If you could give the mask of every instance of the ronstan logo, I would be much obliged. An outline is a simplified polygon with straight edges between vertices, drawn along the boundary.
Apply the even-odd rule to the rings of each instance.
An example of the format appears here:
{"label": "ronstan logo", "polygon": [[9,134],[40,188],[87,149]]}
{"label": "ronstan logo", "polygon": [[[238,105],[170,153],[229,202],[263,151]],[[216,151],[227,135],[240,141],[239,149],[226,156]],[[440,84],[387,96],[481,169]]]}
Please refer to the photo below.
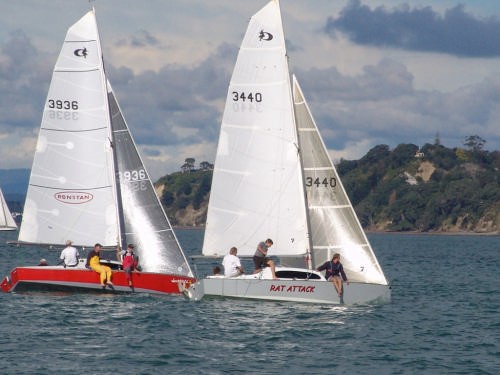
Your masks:
{"label": "ronstan logo", "polygon": [[94,196],[90,193],[83,192],[67,191],[62,191],[64,192],[59,192],[54,194],[55,199],[63,203],[70,204],[80,204],[88,202],[92,200]]}
{"label": "ronstan logo", "polygon": [[87,49],[85,48],[80,48],[82,49],[78,49],[74,50],[74,55],[79,57],[83,57],[86,58],[86,57],[88,53],[87,54]]}
{"label": "ronstan logo", "polygon": [[271,41],[273,39],[273,35],[271,33],[261,30],[259,34],[259,41]]}

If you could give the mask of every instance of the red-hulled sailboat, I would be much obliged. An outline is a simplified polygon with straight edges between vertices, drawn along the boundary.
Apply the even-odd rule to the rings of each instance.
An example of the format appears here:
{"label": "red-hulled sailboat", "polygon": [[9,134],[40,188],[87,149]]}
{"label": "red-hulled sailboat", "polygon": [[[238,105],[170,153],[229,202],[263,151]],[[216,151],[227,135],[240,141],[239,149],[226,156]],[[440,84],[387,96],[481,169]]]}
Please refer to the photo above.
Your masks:
{"label": "red-hulled sailboat", "polygon": [[[194,280],[192,271],[160,203],[133,140],[105,72],[94,8],[69,28],[55,67],[44,110],[17,244],[21,246],[36,245],[62,249],[68,239],[78,248],[92,248],[95,243],[101,243],[104,247],[116,251],[132,242],[135,246],[142,272],[133,272],[133,292],[179,293],[179,284],[191,284]],[[102,290],[98,274],[84,266],[87,259],[81,259],[76,267],[53,266],[17,267],[0,284],[4,292],[37,288]],[[112,280],[114,284],[113,291],[131,291],[118,261],[103,261],[114,268]],[[87,255],[80,249],[83,258]]]}

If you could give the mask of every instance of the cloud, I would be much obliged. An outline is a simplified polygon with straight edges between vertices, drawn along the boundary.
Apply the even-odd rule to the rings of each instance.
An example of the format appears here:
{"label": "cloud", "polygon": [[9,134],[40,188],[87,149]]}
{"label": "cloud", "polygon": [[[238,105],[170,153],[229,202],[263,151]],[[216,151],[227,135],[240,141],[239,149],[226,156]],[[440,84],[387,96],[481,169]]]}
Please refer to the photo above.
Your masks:
{"label": "cloud", "polygon": [[164,145],[168,146],[180,144],[186,145],[198,142],[217,142],[221,114],[232,67],[226,61],[234,61],[237,53],[237,47],[224,44],[216,49],[210,56],[195,66],[169,64],[156,71],[148,71],[136,73],[125,67],[116,68],[112,66],[108,67],[108,75],[135,139],[138,143],[153,145]]}
{"label": "cloud", "polygon": [[[490,74],[480,82],[446,92],[416,89],[414,71],[398,59],[385,58],[366,65],[355,72],[347,73],[330,65],[294,69],[332,157],[360,158],[374,145],[385,144],[394,147],[401,143],[414,143],[418,145],[433,141],[438,131],[443,144],[450,147],[461,146],[465,136],[477,134],[487,141],[485,149],[500,149],[500,76]],[[221,44],[205,51],[204,56],[195,62],[174,63],[160,59],[156,69],[134,70],[130,61],[122,59],[106,59],[106,70],[122,110],[148,170],[155,180],[168,172],[177,171],[187,157],[194,157],[197,162],[214,160],[224,102],[238,49],[235,44]],[[0,43],[0,117],[1,167],[30,167],[44,103],[58,50],[47,55],[43,46],[35,45],[23,32],[15,32]],[[146,50],[156,57],[163,56],[164,50],[145,46],[125,46],[119,48],[124,57],[130,50],[139,55]],[[114,52],[113,48],[104,49],[105,57]],[[165,41],[158,34],[150,34],[156,39]]]}
{"label": "cloud", "polygon": [[118,47],[129,46],[135,48],[150,46],[156,47],[160,44],[159,40],[144,29],[139,29],[135,34],[131,35],[129,39],[120,39],[114,44]]}
{"label": "cloud", "polygon": [[500,56],[500,20],[495,17],[479,18],[465,11],[465,5],[458,5],[446,10],[442,16],[429,6],[414,8],[404,5],[390,10],[382,5],[373,9],[357,0],[350,0],[347,6],[342,10],[337,18],[329,17],[323,31],[334,38],[337,31],[343,33],[352,41],[361,45],[382,46],[408,50],[444,53],[464,57],[495,57]]}
{"label": "cloud", "polygon": [[420,145],[433,142],[438,131],[444,145],[451,147],[462,146],[464,138],[469,135],[478,134],[487,141],[486,148],[492,150],[500,148],[500,129],[497,125],[500,121],[500,75],[492,75],[477,84],[466,86],[449,93],[414,89],[412,76],[401,63],[385,59],[374,65],[365,66],[363,73],[353,76],[343,76],[335,68],[302,70],[297,71],[298,78],[326,143],[335,159],[335,150],[339,150],[339,155],[356,155],[360,158],[368,149],[359,146],[385,144],[394,147],[401,143],[413,143]]}
{"label": "cloud", "polygon": [[37,50],[26,35],[21,31],[14,31],[0,47],[0,93],[2,100],[0,107],[0,132],[31,132],[34,125],[40,123],[40,116],[47,90],[52,70],[48,67],[49,56],[45,55]]}

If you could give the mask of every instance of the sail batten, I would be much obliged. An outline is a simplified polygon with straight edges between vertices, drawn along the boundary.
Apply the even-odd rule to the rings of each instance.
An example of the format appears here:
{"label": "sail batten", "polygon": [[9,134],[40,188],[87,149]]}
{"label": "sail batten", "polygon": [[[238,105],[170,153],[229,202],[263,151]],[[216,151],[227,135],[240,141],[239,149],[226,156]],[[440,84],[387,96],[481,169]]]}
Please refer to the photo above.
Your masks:
{"label": "sail batten", "polygon": [[96,68],[86,69],[79,69],[77,68],[73,69],[69,68],[63,69],[62,68],[54,69],[54,72],[59,73],[87,73],[92,72],[99,71],[99,69],[97,66]]}
{"label": "sail batten", "polygon": [[[108,186],[90,187],[83,187],[83,186],[79,188],[67,188],[64,190],[68,191],[75,190],[73,191],[86,190],[95,190],[108,189],[112,187],[111,185],[106,185]],[[45,185],[40,185],[30,184],[30,186],[42,188],[47,189],[59,190],[61,189],[56,187]],[[45,177],[43,176],[37,176],[40,177]]]}

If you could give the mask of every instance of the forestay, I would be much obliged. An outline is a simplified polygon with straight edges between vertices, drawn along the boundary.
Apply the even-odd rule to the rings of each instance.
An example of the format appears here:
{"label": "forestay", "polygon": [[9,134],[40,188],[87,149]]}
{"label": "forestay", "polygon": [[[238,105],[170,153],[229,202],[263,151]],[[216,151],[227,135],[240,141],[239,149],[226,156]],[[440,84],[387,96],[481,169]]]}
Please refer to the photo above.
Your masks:
{"label": "forestay", "polygon": [[109,114],[103,65],[101,57],[101,49],[94,12],[90,11],[69,29],[55,67],[46,101],[31,174],[19,237],[19,241],[43,244],[64,244],[68,238],[76,245],[92,246],[96,241],[109,246],[117,244],[118,235],[112,152],[110,145]]}
{"label": "forestay", "polygon": [[331,259],[334,253],[340,253],[342,263],[351,281],[357,281],[382,284],[388,284],[346,193],[321,137],[295,76],[293,78],[294,99],[299,141],[303,164],[304,178],[306,189],[313,246],[313,267],[317,267],[326,261]]}
{"label": "forestay", "polygon": [[227,94],[216,158],[203,249],[203,255],[225,255],[232,246],[238,247],[238,255],[253,255],[258,242],[270,236],[274,241],[271,255],[302,255],[308,251],[306,216],[296,132],[294,124],[293,106],[285,44],[278,2],[271,2],[251,18],[238,56]]}

